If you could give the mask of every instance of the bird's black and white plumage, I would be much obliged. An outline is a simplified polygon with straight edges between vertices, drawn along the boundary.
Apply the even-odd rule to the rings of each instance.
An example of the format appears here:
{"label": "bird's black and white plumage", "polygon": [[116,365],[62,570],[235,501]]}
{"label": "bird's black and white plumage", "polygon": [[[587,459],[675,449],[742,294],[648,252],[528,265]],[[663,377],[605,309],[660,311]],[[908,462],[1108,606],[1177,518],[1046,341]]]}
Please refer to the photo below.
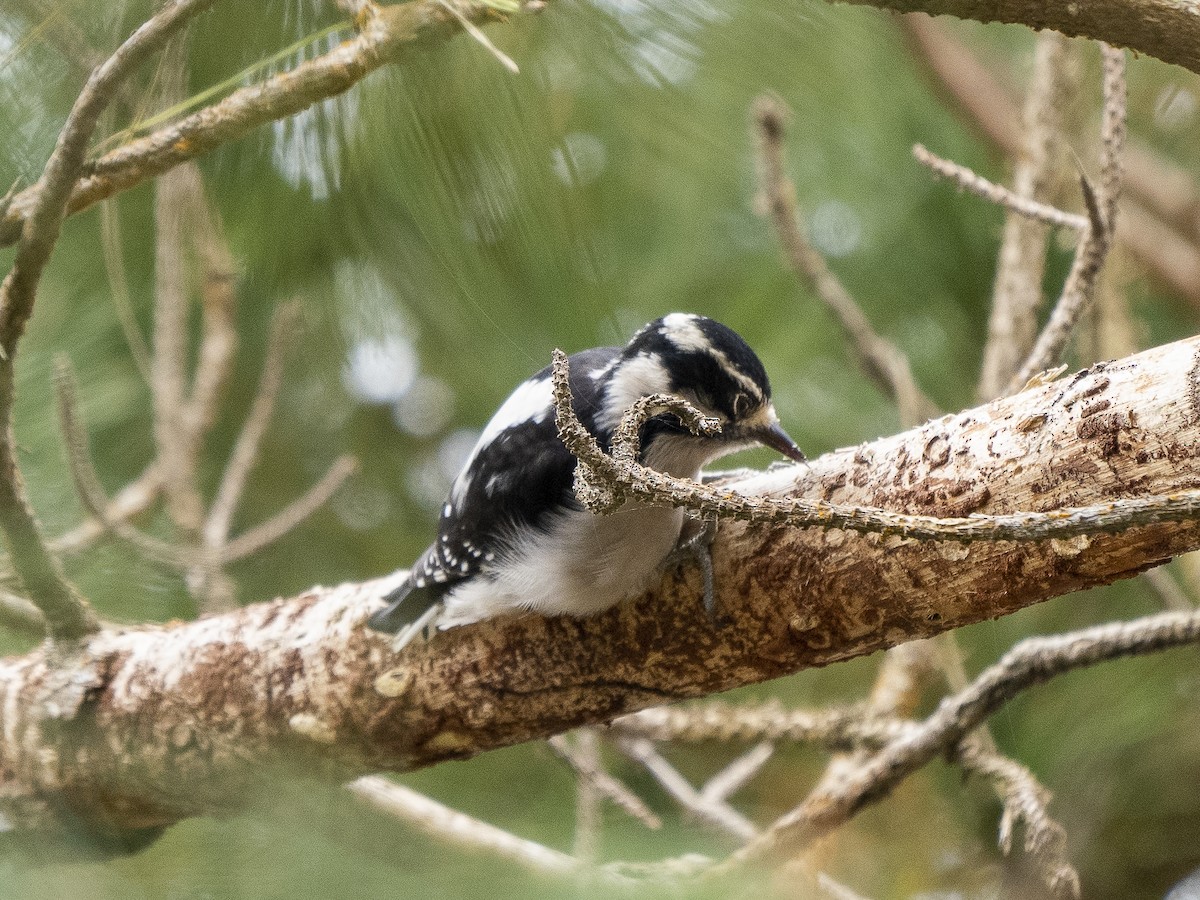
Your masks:
{"label": "bird's black and white plumage", "polygon": [[[610,515],[596,515],[581,507],[572,492],[575,459],[557,437],[549,367],[518,386],[487,424],[442,508],[436,540],[414,564],[405,582],[385,598],[388,605],[368,620],[373,629],[398,634],[397,647],[411,639],[422,627],[451,628],[517,609],[578,616],[594,614],[646,589],[679,540],[685,516],[682,509],[633,503]],[[673,392],[723,423],[717,437],[694,436],[669,414],[649,419],[642,432],[642,463],[675,477],[696,478],[703,466],[724,455],[757,444],[772,447],[795,461],[805,457],[778,424],[766,372],[753,350],[732,329],[704,316],[674,313],[643,326],[626,346],[585,350],[569,357],[571,386],[576,414],[606,450],[625,411],[641,396]]]}

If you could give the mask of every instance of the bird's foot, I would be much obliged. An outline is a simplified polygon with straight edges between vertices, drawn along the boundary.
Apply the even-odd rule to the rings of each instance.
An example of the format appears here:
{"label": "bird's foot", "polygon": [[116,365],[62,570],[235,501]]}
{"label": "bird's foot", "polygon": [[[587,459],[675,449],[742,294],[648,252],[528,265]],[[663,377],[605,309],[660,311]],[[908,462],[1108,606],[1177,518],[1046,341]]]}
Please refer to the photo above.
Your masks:
{"label": "bird's foot", "polygon": [[704,593],[703,598],[704,607],[710,618],[716,620],[716,606],[711,546],[717,532],[717,521],[692,518],[685,523],[684,531],[679,542],[667,558],[666,566],[673,566],[694,560],[701,572]]}
{"label": "bird's foot", "polygon": [[398,632],[393,640],[392,649],[396,654],[401,651],[421,634],[427,642],[431,638],[437,626],[438,621],[444,610],[443,603],[433,603],[421,616]]}

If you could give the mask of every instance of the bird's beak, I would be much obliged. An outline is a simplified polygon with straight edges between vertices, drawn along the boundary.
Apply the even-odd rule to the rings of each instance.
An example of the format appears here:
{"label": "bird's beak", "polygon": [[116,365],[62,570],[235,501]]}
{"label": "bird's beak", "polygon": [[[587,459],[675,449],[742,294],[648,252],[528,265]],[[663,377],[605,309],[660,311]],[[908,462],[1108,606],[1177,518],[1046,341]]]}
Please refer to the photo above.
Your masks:
{"label": "bird's beak", "polygon": [[807,461],[805,455],[777,421],[755,428],[748,435],[761,444],[772,449],[797,462]]}

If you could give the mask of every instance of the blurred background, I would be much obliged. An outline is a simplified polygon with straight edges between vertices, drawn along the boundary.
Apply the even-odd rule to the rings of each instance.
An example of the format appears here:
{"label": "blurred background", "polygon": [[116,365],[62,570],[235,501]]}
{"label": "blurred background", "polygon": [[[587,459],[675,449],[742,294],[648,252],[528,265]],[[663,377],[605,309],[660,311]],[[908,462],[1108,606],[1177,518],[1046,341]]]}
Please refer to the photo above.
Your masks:
{"label": "blurred background", "polygon": [[[920,384],[947,411],[974,404],[1003,211],[936,181],[910,157],[914,141],[1005,182],[1009,162],[934,83],[897,17],[876,10],[780,0],[681,3],[676,0],[556,0],[543,12],[487,31],[522,70],[513,76],[477,43],[463,36],[376,73],[346,94],[260,130],[199,160],[204,183],[235,261],[238,352],[228,397],[200,458],[199,485],[211,494],[255,392],[273,308],[295,297],[303,324],[264,447],[232,527],[236,533],[267,518],[315,482],[341,452],[354,452],[361,466],[324,509],[265,551],[231,567],[238,603],[290,595],[314,584],[373,578],[410,563],[432,537],[436,510],[479,429],[513,386],[549,361],[550,350],[623,343],[640,324],[675,309],[709,314],[739,331],[765,360],[784,425],[810,455],[900,430],[897,410],[857,371],[834,319],[784,267],[770,223],[758,213],[750,103],[769,90],[790,106],[789,167],[811,237],[881,331],[907,351]],[[1087,897],[1160,897],[1200,863],[1200,669],[1195,651],[1178,651],[1065,676],[1018,699],[990,722],[999,747],[1029,766],[1050,789]],[[38,898],[511,897],[559,897],[573,889],[433,842],[328,786],[283,781],[236,818],[186,820],[142,853],[114,861],[43,864],[35,852],[0,857],[0,896]],[[76,370],[99,476],[112,494],[154,457],[149,390],[131,355],[113,297],[124,290],[141,333],[151,330],[155,266],[154,187],[148,183],[113,200],[105,230],[97,208],[67,220],[20,355],[16,431],[30,493],[47,534],[61,534],[82,519],[52,412],[52,357],[65,351]],[[990,789],[934,763],[830,840],[827,868],[866,896],[924,898],[1005,896],[1012,864],[995,848],[999,807]],[[67,0],[0,0],[0,183],[35,181],[86,73],[63,34],[107,54],[151,11],[150,3]],[[259,79],[326,51],[351,33],[333,2],[273,0],[259,4],[217,4],[188,34],[185,95]],[[574,774],[543,746],[521,746],[406,776],[404,783],[513,832],[569,851],[574,831]],[[1200,300],[1118,248],[1102,289],[1122,326],[1085,325],[1075,362],[1122,354],[1194,333]],[[105,618],[135,622],[195,617],[198,607],[180,575],[111,542],[70,560],[69,572]],[[1197,77],[1147,58],[1130,59],[1130,128],[1138,143],[1186,174],[1200,157]],[[959,634],[973,673],[1024,636],[1158,611],[1162,598],[1141,579],[1048,603]],[[732,848],[722,836],[689,819],[634,765],[612,757],[610,763],[667,821],[656,833],[607,807],[601,858],[649,860],[692,851],[720,856]],[[827,761],[814,751],[783,748],[734,803],[763,823],[800,801]],[[729,698],[774,696],[796,707],[861,700],[879,663],[878,656],[781,680]],[[936,24],[971,50],[1018,99],[1033,60],[1031,31],[940,20]],[[1098,53],[1088,46],[1071,148],[1086,170],[1093,157],[1099,102]],[[165,73],[142,70],[99,139],[157,111],[155,90]],[[680,770],[698,779],[720,768],[737,748],[696,746],[671,753]],[[1071,260],[1071,245],[1052,238],[1046,288],[1055,297]],[[1170,567],[1181,590],[1197,596],[1187,560]],[[4,633],[0,649],[18,653],[32,644]],[[141,524],[169,535],[162,512]],[[1069,177],[1064,203],[1081,208]]]}

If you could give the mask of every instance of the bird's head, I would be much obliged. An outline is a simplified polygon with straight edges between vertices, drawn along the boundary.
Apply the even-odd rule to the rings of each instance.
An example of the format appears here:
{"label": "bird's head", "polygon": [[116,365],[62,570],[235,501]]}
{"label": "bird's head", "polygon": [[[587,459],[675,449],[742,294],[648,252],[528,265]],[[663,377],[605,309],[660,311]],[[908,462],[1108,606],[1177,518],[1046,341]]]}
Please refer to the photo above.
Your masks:
{"label": "bird's head", "polygon": [[698,437],[687,431],[673,415],[658,416],[648,422],[643,434],[643,456],[648,466],[675,475],[694,476],[702,466],[726,454],[755,445],[767,446],[794,460],[804,461],[804,455],[782,428],[771,400],[771,389],[765,369],[756,354],[738,334],[715,320],[700,315],[673,313],[649,323],[636,333],[609,371],[599,423],[611,431],[631,404],[641,397],[658,392],[678,395],[707,415],[717,418],[723,428],[717,437]]}

